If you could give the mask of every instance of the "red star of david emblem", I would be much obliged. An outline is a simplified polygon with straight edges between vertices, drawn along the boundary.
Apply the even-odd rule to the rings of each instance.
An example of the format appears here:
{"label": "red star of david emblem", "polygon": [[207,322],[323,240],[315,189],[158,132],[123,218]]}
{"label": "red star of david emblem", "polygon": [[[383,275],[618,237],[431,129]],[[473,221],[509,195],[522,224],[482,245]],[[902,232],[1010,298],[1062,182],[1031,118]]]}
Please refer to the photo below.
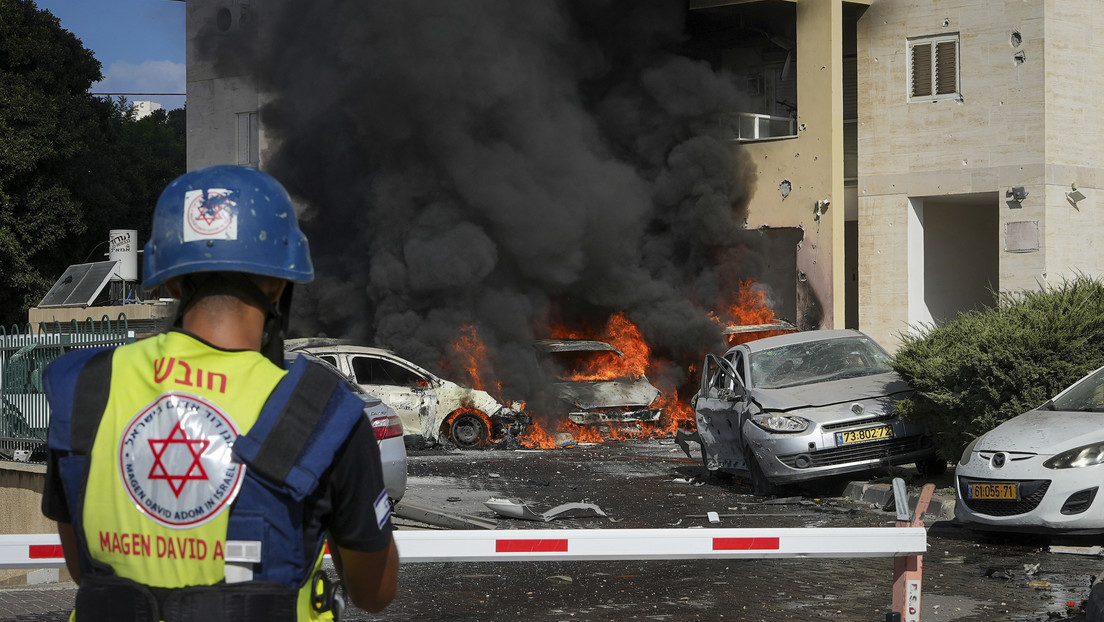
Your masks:
{"label": "red star of david emblem", "polygon": [[221,218],[221,213],[225,206],[228,199],[225,195],[209,195],[205,200],[199,201],[196,207],[196,220],[204,222],[209,226],[213,223]]}
{"label": "red star of david emblem", "polygon": [[[154,455],[154,463],[148,476],[150,480],[162,479],[167,480],[176,497],[180,495],[185,483],[190,480],[206,481],[208,478],[200,460],[203,453],[210,444],[210,440],[192,440],[188,438],[180,422],[177,422],[176,426],[166,439],[149,439],[148,442]],[[178,449],[169,456],[175,459],[170,462],[170,466],[174,466],[183,458],[191,461],[183,474],[170,474],[162,460],[166,451],[170,445],[183,445],[190,455],[184,454]]]}

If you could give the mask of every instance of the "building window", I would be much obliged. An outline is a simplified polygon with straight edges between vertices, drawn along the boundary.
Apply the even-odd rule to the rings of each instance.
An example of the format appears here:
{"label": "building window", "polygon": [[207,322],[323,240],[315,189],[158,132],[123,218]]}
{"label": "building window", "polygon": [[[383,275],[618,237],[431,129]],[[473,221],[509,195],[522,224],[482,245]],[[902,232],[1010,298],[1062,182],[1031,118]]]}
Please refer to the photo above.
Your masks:
{"label": "building window", "polygon": [[931,101],[943,99],[956,99],[959,95],[959,34],[955,34],[909,39],[909,101]]}
{"label": "building window", "polygon": [[257,167],[259,163],[259,131],[256,111],[237,113],[237,164],[242,165]]}

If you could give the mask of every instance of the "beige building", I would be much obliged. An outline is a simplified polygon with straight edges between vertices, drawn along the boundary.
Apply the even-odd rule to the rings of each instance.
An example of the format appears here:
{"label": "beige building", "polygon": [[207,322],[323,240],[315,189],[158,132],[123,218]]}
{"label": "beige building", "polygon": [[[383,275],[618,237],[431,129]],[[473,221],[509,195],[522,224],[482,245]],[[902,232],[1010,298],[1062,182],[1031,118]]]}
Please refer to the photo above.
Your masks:
{"label": "beige building", "polygon": [[1104,106],[1096,95],[1101,78],[1093,70],[1104,58],[1104,46],[1095,26],[1104,15],[1104,5],[1088,0],[936,0],[920,3],[909,0],[876,0],[858,20],[858,134],[859,314],[861,327],[886,345],[894,345],[902,332],[951,317],[958,311],[993,304],[992,291],[1014,292],[1057,284],[1076,273],[1095,275],[1104,272],[1104,248],[1098,240],[1104,218],[1098,198],[1104,150],[1099,119]]}
{"label": "beige building", "polygon": [[[859,327],[893,350],[903,332],[993,303],[992,292],[1034,289],[1077,273],[1104,273],[1104,248],[1094,239],[1104,216],[1097,207],[1098,155],[1102,150],[1093,75],[1067,69],[1094,66],[1104,53],[1092,26],[1104,10],[1089,0],[933,0],[921,3],[905,0],[688,0],[688,25],[698,53],[731,74],[749,95],[746,109],[735,111],[734,139],[755,168],[756,184],[745,227],[799,231],[799,242],[783,264],[797,268],[775,281],[787,303],[780,314],[806,328]],[[196,61],[192,48],[198,28],[213,26],[230,35],[253,11],[250,0],[188,2],[189,64],[189,169],[222,162],[260,166],[266,140],[258,114],[262,100],[246,77],[218,76],[213,67]]]}
{"label": "beige building", "polygon": [[[844,2],[837,0],[688,0],[690,29],[698,28],[696,49],[712,59],[715,68],[728,70],[749,95],[749,109],[739,111],[734,136],[758,170],[757,190],[751,201],[747,229],[800,230],[800,243],[776,252],[793,253],[782,261],[787,274],[771,282],[781,301],[779,315],[806,328],[858,326],[857,236],[857,202],[855,198],[855,157],[856,97],[855,74],[856,22],[868,1]],[[246,76],[223,76],[209,63],[200,62],[195,51],[197,31],[214,28],[230,37],[253,13],[252,1],[199,0],[187,2],[188,60],[188,169],[214,164],[235,163],[262,167],[266,142],[263,121],[258,115],[263,100]]]}
{"label": "beige building", "polygon": [[[844,2],[840,0],[690,0],[691,20],[708,19],[710,32],[728,31],[727,39],[716,38],[723,67],[746,84],[752,107],[742,115],[738,140],[756,167],[757,185],[749,207],[748,227],[798,227],[804,234],[796,249],[796,273],[792,278],[798,301],[796,322],[803,328],[859,327],[859,297],[856,250],[858,213],[856,193],[856,25],[869,2]],[[750,132],[749,116],[759,121]]]}

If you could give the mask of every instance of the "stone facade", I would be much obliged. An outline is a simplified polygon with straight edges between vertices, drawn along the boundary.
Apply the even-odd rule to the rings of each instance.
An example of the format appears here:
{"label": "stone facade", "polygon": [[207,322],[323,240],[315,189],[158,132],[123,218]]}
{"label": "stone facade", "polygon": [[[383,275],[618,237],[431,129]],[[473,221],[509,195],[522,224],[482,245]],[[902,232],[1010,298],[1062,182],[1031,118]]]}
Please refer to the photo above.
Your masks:
{"label": "stone facade", "polygon": [[[1103,126],[1095,122],[1102,105],[1095,85],[1104,78],[1082,69],[1097,67],[1104,58],[1104,41],[1097,34],[1104,6],[1088,0],[1003,1],[945,0],[917,3],[906,0],[876,0],[858,21],[859,128],[858,133],[860,328],[892,348],[904,332],[993,300],[990,291],[1013,292],[1057,284],[1076,274],[1099,275],[1104,269],[1104,249],[1095,241],[1104,217],[1096,206],[1102,175]],[[910,38],[958,35],[958,96],[938,101],[910,101]],[[1067,196],[1075,185],[1085,197],[1075,202]],[[1027,193],[1020,201],[1011,195],[1013,187]],[[938,204],[943,211],[924,208]]]}

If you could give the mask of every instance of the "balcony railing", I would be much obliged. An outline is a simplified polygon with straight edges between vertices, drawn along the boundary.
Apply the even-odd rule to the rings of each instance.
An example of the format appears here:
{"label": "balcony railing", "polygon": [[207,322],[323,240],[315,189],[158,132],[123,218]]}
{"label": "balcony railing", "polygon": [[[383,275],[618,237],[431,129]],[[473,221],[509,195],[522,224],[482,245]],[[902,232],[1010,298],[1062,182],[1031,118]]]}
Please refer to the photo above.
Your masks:
{"label": "balcony railing", "polygon": [[751,113],[738,113],[737,117],[735,141],[747,142],[796,137],[796,120],[789,117],[782,117]]}

